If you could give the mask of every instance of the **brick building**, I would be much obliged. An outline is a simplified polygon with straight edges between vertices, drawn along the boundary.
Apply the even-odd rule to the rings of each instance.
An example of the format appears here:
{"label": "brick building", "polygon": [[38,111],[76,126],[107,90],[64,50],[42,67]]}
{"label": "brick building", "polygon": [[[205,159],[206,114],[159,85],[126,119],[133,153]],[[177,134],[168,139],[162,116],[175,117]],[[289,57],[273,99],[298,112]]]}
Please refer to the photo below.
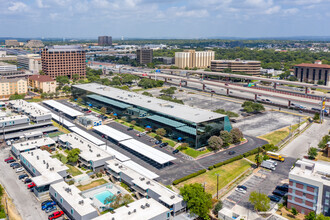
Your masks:
{"label": "brick building", "polygon": [[37,89],[43,92],[48,93],[55,93],[56,91],[56,81],[49,76],[45,75],[33,75],[28,78],[29,83],[29,86],[32,88]]}
{"label": "brick building", "polygon": [[319,83],[320,80],[322,80],[322,84],[325,85],[330,86],[330,65],[322,64],[321,60],[317,60],[314,64],[306,63],[299,64],[295,66],[295,70],[294,73],[297,79],[301,82]]}

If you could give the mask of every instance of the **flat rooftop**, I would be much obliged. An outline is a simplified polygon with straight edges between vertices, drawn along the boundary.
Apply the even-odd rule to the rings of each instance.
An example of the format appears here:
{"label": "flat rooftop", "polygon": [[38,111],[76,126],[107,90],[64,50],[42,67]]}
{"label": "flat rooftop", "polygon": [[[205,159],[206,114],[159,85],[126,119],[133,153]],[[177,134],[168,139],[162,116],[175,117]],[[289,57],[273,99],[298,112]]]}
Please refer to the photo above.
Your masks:
{"label": "flat rooftop", "polygon": [[28,116],[22,115],[14,115],[16,116],[12,116],[0,117],[0,122],[6,122],[18,120],[22,119],[26,119],[27,121],[27,123],[29,123],[28,118],[29,120]]}
{"label": "flat rooftop", "polygon": [[70,52],[79,51],[83,51],[82,47],[77,45],[55,45],[53,46],[47,46],[46,45],[45,50],[48,50],[50,52]]}
{"label": "flat rooftop", "polygon": [[52,139],[48,137],[44,137],[46,138],[34,139],[36,140],[30,140],[18,143],[13,144],[12,146],[17,150],[21,152],[22,151],[28,150],[34,148],[38,148],[42,146],[45,146],[55,144],[55,141]]}
{"label": "flat rooftop", "polygon": [[24,100],[12,100],[14,101],[9,101],[13,108],[20,109],[25,113],[33,117],[37,117],[40,116],[49,115],[50,118],[50,114],[49,111],[45,111],[45,110],[39,107],[39,106],[32,103],[27,102]]}
{"label": "flat rooftop", "polygon": [[170,212],[170,210],[155,200],[151,198],[147,199],[148,198],[143,198],[139,200],[137,200],[127,205],[114,210],[114,213],[110,213],[110,212],[92,219],[95,220],[110,220],[108,219],[117,220],[125,220],[123,219],[132,220],[144,220],[153,219],[158,216],[164,213],[169,212]]}
{"label": "flat rooftop", "polygon": [[93,143],[99,146],[105,144],[105,142],[97,138],[85,131],[79,128],[74,126],[75,127],[71,127],[68,129],[76,133],[82,137],[83,137]]}
{"label": "flat rooftop", "polygon": [[72,117],[75,117],[84,115],[84,114],[78,111],[63,104],[59,102],[52,100],[44,100],[43,103],[56,109],[59,111]]}
{"label": "flat rooftop", "polygon": [[94,129],[102,134],[115,140],[119,142],[120,141],[126,140],[128,139],[132,139],[132,137],[122,132],[110,127],[106,125],[102,125],[94,127]]}
{"label": "flat rooftop", "polygon": [[137,106],[155,111],[160,113],[164,115],[167,115],[194,123],[198,123],[215,119],[225,117],[225,115],[220,114],[216,113],[206,110],[176,103],[167,101],[160,99],[152,97],[146,96],[140,94],[119,89],[94,83],[74,85],[72,86],[78,88],[112,99],[122,102]]}
{"label": "flat rooftop", "polygon": [[67,134],[64,134],[59,136],[59,140],[63,142],[68,142],[70,143],[72,148],[76,148],[80,149],[80,154],[78,155],[87,161],[95,161],[102,160],[107,158],[111,159],[111,157],[115,157],[114,156],[105,151],[100,149],[98,146],[84,138],[79,135],[75,133],[71,133]]}
{"label": "flat rooftop", "polygon": [[88,214],[93,212],[97,212],[95,208],[92,205],[93,201],[88,198],[83,198],[80,193],[82,192],[74,185],[69,185],[63,181],[61,181],[61,182],[53,184],[49,187],[53,188],[56,193],[61,197],[78,213],[82,216],[84,216]]}

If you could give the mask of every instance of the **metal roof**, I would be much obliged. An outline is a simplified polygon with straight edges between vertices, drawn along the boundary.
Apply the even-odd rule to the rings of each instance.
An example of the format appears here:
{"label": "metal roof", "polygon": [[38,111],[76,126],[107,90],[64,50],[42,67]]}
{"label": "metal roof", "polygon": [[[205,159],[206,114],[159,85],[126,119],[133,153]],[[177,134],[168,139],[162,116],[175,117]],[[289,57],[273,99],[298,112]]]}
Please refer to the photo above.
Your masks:
{"label": "metal roof", "polygon": [[123,162],[124,165],[137,172],[145,176],[150,179],[155,179],[159,177],[160,176],[155,173],[136,163],[131,160]]}
{"label": "metal roof", "polygon": [[184,126],[180,127],[176,128],[176,129],[189,134],[196,135],[196,129],[193,128],[188,126]]}
{"label": "metal roof", "polygon": [[124,140],[131,139],[132,137],[124,133],[117,130],[106,125],[102,125],[94,127],[95,130],[115,140],[119,142]]}
{"label": "metal roof", "polygon": [[187,125],[183,123],[181,123],[179,122],[168,118],[157,115],[151,115],[153,116],[148,116],[147,118],[157,122],[161,122],[160,123],[168,125],[174,127],[179,127]]}
{"label": "metal roof", "polygon": [[98,101],[115,106],[122,109],[126,109],[133,106],[129,105],[128,105],[124,103],[120,102],[110,99],[97,95],[87,95],[87,97],[91,98]]}
{"label": "metal roof", "polygon": [[104,145],[100,146],[97,146],[102,149],[103,149],[107,152],[115,156],[116,158],[117,159],[122,162],[130,160],[130,158],[114,149],[108,146]]}
{"label": "metal roof", "polygon": [[171,156],[156,149],[143,143],[138,141],[134,139],[131,139],[120,142],[120,144],[121,144],[142,155],[160,164],[164,164],[171,161],[175,160],[176,158]]}
{"label": "metal roof", "polygon": [[90,134],[77,127],[71,127],[68,129],[76,133],[82,137],[85,138],[91,142],[97,145],[103,145],[106,143],[104,142]]}
{"label": "metal roof", "polygon": [[66,120],[63,118],[61,118],[57,115],[53,113],[51,113],[53,119],[59,123],[60,123],[64,125],[69,128],[70,127],[75,127],[75,125],[67,120]]}
{"label": "metal roof", "polygon": [[84,114],[74,109],[62,104],[62,103],[52,100],[46,100],[42,102],[45,103],[47,105],[51,106],[53,108],[57,109],[57,110],[66,114],[72,117],[76,117],[79,116],[84,115]]}

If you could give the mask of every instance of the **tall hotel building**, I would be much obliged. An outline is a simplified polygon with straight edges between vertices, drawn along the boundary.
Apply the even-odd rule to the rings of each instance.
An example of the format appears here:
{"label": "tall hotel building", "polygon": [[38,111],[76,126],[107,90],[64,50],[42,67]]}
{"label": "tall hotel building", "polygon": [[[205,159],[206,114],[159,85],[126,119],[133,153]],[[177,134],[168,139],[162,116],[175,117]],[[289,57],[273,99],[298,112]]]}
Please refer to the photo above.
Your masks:
{"label": "tall hotel building", "polygon": [[293,207],[297,209],[297,211],[303,214],[307,214],[312,211],[313,211],[317,214],[323,213],[326,216],[330,216],[330,163],[321,161],[314,161],[303,159],[297,161],[295,167],[290,171],[289,176],[289,189],[287,207],[291,209]]}
{"label": "tall hotel building", "polygon": [[71,80],[73,75],[78,74],[83,79],[86,75],[86,54],[84,50],[79,46],[71,46],[65,45],[67,46],[59,46],[45,47],[41,53],[42,65],[42,69],[44,73],[54,79],[58,76],[68,76]]}
{"label": "tall hotel building", "polygon": [[176,66],[183,69],[184,68],[188,67],[189,68],[195,68],[193,67],[200,68],[206,68],[210,66],[211,64],[211,60],[214,60],[215,55],[215,51],[199,51],[191,50],[187,50],[183,52],[176,52],[175,55],[175,66]]}

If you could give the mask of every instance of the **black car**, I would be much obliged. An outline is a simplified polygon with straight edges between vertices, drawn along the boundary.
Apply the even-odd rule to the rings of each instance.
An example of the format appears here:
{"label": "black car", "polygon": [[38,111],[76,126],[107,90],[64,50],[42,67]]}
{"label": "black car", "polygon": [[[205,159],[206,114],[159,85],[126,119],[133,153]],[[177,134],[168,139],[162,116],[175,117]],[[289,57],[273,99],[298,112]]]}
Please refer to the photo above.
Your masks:
{"label": "black car", "polygon": [[167,146],[169,144],[165,142],[163,143],[162,143],[159,145],[161,148]]}
{"label": "black car", "polygon": [[132,129],[134,128],[130,127],[126,129],[128,130],[126,131],[129,131],[134,130]]}
{"label": "black car", "polygon": [[32,181],[30,178],[26,178],[24,181],[24,184],[29,183],[33,182]]}
{"label": "black car", "polygon": [[270,200],[277,203],[278,202],[281,200],[281,197],[274,195],[270,195],[268,196]]}
{"label": "black car", "polygon": [[15,169],[20,168],[22,166],[19,164],[14,165],[12,168]]}
{"label": "black car", "polygon": [[241,188],[245,190],[246,192],[247,188],[247,187],[243,185],[238,185],[237,188]]}
{"label": "black car", "polygon": [[279,190],[274,190],[273,193],[275,195],[282,197],[287,193]]}
{"label": "black car", "polygon": [[228,155],[232,155],[236,153],[235,151],[230,151],[229,150]]}
{"label": "black car", "polygon": [[180,150],[176,149],[171,153],[175,154],[179,152],[179,151]]}
{"label": "black car", "polygon": [[15,162],[17,160],[13,159],[12,159],[5,162],[9,163],[7,164]]}
{"label": "black car", "polygon": [[86,112],[86,111],[90,111],[88,110],[90,109],[86,108],[81,109]]}
{"label": "black car", "polygon": [[160,140],[158,140],[154,143],[157,144],[161,144],[163,142]]}
{"label": "black car", "polygon": [[109,119],[107,118],[109,117],[105,116],[100,117],[104,120]]}
{"label": "black car", "polygon": [[19,175],[18,179],[20,180],[26,178],[24,177],[28,177],[28,175],[26,174],[21,174],[23,175]]}
{"label": "black car", "polygon": [[9,167],[13,167],[20,164],[18,163],[13,163],[9,165],[11,166]]}
{"label": "black car", "polygon": [[277,185],[276,190],[279,190],[284,192],[288,192],[288,187],[282,186],[278,186]]}

